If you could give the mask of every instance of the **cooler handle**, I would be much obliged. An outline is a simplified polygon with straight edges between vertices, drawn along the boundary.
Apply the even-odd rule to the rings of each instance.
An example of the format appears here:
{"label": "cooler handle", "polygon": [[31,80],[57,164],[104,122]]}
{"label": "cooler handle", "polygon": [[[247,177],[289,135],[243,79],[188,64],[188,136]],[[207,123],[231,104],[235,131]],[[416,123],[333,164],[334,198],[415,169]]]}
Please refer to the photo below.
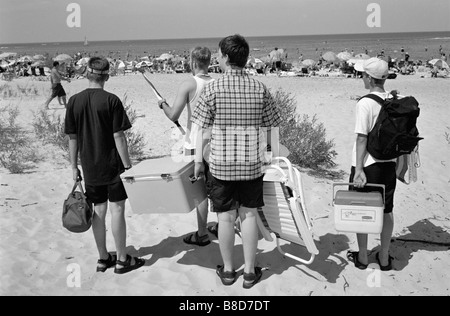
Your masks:
{"label": "cooler handle", "polygon": [[192,184],[199,180],[203,178],[203,177],[201,174],[200,176],[196,178],[193,173],[190,177],[189,175],[189,179]]}
{"label": "cooler handle", "polygon": [[[333,205],[334,207],[335,195],[335,186],[345,186],[354,185],[357,183],[333,183],[332,187],[333,187],[332,195],[332,199]],[[385,206],[385,185],[380,184],[366,183],[366,185],[364,186],[380,187],[383,189],[383,202]]]}

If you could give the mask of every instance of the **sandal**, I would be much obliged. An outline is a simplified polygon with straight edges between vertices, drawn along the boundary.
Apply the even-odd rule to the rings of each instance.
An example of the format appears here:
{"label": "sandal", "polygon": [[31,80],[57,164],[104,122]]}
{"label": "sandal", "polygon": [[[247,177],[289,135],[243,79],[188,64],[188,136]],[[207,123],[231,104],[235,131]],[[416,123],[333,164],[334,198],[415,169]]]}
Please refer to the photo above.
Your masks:
{"label": "sandal", "polygon": [[244,277],[243,288],[248,289],[249,289],[259,282],[258,281],[262,278],[262,268],[258,267],[254,267],[255,273],[245,273],[244,271]]}
{"label": "sandal", "polygon": [[237,275],[236,271],[226,272],[224,270],[224,266],[219,265],[218,267],[217,265],[216,273],[219,277],[224,285],[229,286],[236,282],[236,276]]}
{"label": "sandal", "polygon": [[116,261],[117,259],[116,255],[111,255],[109,252],[108,255],[108,259],[99,259],[97,262],[98,265],[103,265],[101,266],[97,266],[96,272],[104,272],[108,269],[116,265]]}
{"label": "sandal", "polygon": [[201,246],[201,247],[210,244],[209,236],[207,234],[200,237],[197,230],[197,232],[187,235],[183,240],[186,244]]}
{"label": "sandal", "polygon": [[122,261],[118,260],[117,259],[116,264],[121,265],[124,267],[119,269],[117,267],[115,268],[114,273],[119,274],[123,274],[137,269],[141,267],[145,264],[145,260],[140,258],[134,257],[135,263],[134,265],[131,265],[132,256],[128,255],[126,261]]}
{"label": "sandal", "polygon": [[368,265],[369,264],[365,264],[361,263],[358,259],[358,256],[359,252],[353,251],[348,251],[347,254],[347,259],[352,262],[354,263],[355,267],[357,267],[359,269],[363,270],[367,269]]}
{"label": "sandal", "polygon": [[380,268],[381,271],[388,271],[392,270],[392,261],[394,258],[389,255],[388,258],[388,265],[384,266],[382,266],[380,261],[379,258],[379,251],[376,255],[376,259]]}
{"label": "sandal", "polygon": [[217,223],[211,226],[207,227],[207,230],[217,238],[218,238],[218,233],[219,223]]}

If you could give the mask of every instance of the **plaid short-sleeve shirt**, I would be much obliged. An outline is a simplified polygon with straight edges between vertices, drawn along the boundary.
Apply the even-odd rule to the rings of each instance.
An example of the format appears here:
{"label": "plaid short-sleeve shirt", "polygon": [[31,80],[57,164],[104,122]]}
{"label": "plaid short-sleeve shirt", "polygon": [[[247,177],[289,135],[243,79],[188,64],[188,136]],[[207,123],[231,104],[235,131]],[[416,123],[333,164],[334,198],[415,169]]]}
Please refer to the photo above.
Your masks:
{"label": "plaid short-sleeve shirt", "polygon": [[266,146],[264,136],[265,128],[278,126],[281,122],[281,118],[268,90],[264,84],[250,77],[241,70],[230,69],[226,71],[224,76],[207,85],[203,91],[192,116],[192,122],[203,128],[212,128],[211,143],[211,152],[209,157],[210,169],[213,176],[221,180],[230,181],[246,181],[255,179],[262,176],[263,159]]}

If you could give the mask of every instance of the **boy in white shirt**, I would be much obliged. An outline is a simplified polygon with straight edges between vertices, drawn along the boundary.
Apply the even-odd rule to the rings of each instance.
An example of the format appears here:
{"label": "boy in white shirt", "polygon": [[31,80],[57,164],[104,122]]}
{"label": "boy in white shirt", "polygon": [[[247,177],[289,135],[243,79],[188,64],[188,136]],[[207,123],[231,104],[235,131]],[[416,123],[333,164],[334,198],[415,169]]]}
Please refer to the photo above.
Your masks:
{"label": "boy in white shirt", "polygon": [[[355,132],[357,135],[353,150],[350,182],[355,183],[355,187],[361,189],[368,183],[382,184],[385,185],[385,204],[383,226],[381,234],[381,248],[376,257],[382,271],[388,271],[392,269],[392,258],[389,254],[390,242],[393,230],[394,221],[392,212],[393,208],[393,200],[396,184],[396,159],[388,160],[380,160],[376,159],[369,154],[367,150],[367,136],[374,126],[378,117],[381,107],[379,103],[369,98],[361,98],[356,105],[356,117]],[[391,97],[390,93],[385,91],[384,87],[385,81],[388,76],[388,65],[386,61],[376,58],[370,58],[370,59],[356,63],[354,69],[363,73],[362,77],[366,89],[370,89],[370,94],[374,94],[384,99]],[[367,268],[368,264],[367,244],[368,240],[368,234],[357,234],[357,239],[359,251],[348,251],[347,258],[354,263],[356,267],[363,270]]]}

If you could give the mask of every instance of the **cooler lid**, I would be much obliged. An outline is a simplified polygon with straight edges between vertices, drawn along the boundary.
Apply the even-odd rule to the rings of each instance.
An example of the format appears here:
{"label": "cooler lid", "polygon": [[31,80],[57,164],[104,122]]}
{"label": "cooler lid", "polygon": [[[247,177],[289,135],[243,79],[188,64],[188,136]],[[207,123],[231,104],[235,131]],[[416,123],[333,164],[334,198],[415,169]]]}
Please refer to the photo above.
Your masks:
{"label": "cooler lid", "polygon": [[334,203],[336,205],[349,205],[372,206],[380,207],[384,206],[383,197],[381,193],[376,191],[368,192],[363,192],[342,190],[338,190],[336,193]]}
{"label": "cooler lid", "polygon": [[162,175],[169,175],[174,178],[178,177],[188,169],[193,167],[194,162],[190,157],[188,162],[187,160],[188,156],[179,156],[174,158],[169,156],[167,157],[144,160],[140,162],[122,174],[121,178],[131,177],[135,178],[144,177],[159,177]]}

